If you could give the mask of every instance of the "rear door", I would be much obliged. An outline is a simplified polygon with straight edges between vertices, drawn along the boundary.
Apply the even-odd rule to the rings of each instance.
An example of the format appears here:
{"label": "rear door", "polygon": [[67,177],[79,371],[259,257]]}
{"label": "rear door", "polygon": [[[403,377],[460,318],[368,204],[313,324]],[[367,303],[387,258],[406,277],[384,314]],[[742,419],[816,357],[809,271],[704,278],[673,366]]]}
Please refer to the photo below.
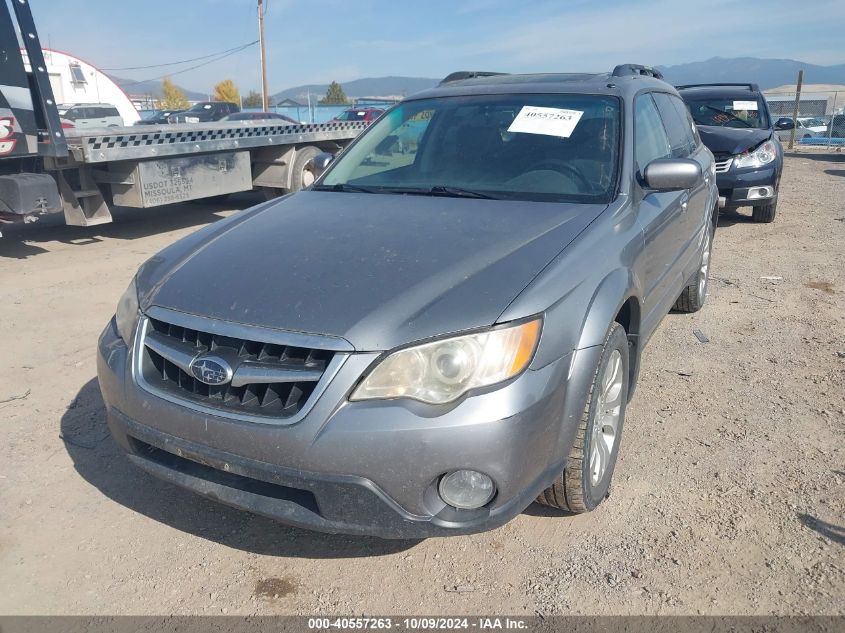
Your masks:
{"label": "rear door", "polygon": [[637,215],[644,235],[644,248],[635,265],[636,273],[640,278],[644,293],[643,301],[644,315],[642,326],[643,337],[647,339],[674,302],[680,292],[679,288],[682,276],[681,257],[685,235],[682,225],[682,218],[685,210],[682,205],[688,202],[689,193],[685,191],[653,192],[645,188],[643,176],[646,166],[654,160],[671,157],[672,152],[668,136],[656,104],[651,93],[641,93],[634,101],[634,154],[637,181],[642,193]]}

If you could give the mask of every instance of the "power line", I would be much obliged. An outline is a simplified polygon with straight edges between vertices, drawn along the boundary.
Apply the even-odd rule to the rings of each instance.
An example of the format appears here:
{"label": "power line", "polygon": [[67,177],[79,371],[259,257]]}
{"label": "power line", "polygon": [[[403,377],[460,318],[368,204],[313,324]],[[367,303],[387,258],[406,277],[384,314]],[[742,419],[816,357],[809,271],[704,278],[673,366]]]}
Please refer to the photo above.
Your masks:
{"label": "power line", "polygon": [[240,46],[199,57],[173,62],[144,66],[113,68],[107,68],[101,69],[107,71],[113,71],[136,70],[147,69],[171,66],[203,60],[223,54],[237,52],[251,45],[254,45],[258,40]]}
{"label": "power line", "polygon": [[156,77],[123,83],[124,86],[128,86],[151,81],[155,81],[187,72],[215,62],[242,51],[258,43],[258,40],[253,41],[219,55],[214,58],[204,62],[175,72],[169,73]]}

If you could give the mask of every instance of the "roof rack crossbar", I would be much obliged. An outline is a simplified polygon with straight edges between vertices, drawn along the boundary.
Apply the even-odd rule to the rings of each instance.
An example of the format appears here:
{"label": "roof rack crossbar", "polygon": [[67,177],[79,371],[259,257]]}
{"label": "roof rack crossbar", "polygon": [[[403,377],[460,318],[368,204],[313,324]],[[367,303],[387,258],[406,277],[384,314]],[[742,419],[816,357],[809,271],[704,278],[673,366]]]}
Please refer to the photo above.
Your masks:
{"label": "roof rack crossbar", "polygon": [[741,83],[719,82],[715,83],[707,83],[695,84],[677,85],[675,89],[682,89],[702,87],[742,87],[747,88],[751,91],[760,91],[757,83]]}
{"label": "roof rack crossbar", "polygon": [[439,85],[446,84],[452,82],[475,78],[495,76],[505,75],[509,73],[489,71],[457,71],[452,73],[451,73],[442,80]]}
{"label": "roof rack crossbar", "polygon": [[628,76],[637,76],[639,75],[652,77],[658,79],[663,79],[663,76],[661,72],[654,68],[637,64],[620,64],[615,67],[611,75],[615,77]]}

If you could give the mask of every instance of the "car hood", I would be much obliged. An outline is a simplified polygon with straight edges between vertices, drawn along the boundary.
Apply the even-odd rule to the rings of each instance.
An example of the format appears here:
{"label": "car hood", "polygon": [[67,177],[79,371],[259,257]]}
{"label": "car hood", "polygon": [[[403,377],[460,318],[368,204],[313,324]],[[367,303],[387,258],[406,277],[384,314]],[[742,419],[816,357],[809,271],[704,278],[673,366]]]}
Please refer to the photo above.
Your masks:
{"label": "car hood", "polygon": [[420,196],[306,191],[281,198],[222,220],[172,245],[147,262],[137,276],[142,310],[154,305],[221,320],[344,338],[358,350],[383,350],[436,335],[492,325],[510,303],[540,271],[607,207],[599,205],[524,202]]}
{"label": "car hood", "polygon": [[734,155],[742,153],[759,145],[772,136],[772,130],[768,129],[742,128],[729,128],[717,126],[708,126],[700,125],[698,129],[703,143],[715,154],[727,154]]}

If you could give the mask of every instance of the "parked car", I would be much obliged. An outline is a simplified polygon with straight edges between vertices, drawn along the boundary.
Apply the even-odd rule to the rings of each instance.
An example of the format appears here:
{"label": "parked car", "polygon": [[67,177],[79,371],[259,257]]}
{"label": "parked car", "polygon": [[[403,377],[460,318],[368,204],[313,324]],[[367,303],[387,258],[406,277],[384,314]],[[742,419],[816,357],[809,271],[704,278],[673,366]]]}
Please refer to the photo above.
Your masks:
{"label": "parked car", "polygon": [[108,104],[63,104],[58,106],[59,116],[64,119],[73,123],[75,127],[80,128],[107,127],[120,127],[124,124],[123,120],[115,106]]}
{"label": "parked car", "polygon": [[179,109],[165,109],[161,110],[154,110],[149,112],[138,121],[135,122],[134,125],[158,125],[167,124],[172,116],[182,113],[185,110]]}
{"label": "parked car", "polygon": [[376,120],[385,110],[380,108],[370,107],[366,107],[364,108],[353,108],[345,110],[330,120],[329,122],[364,121],[369,122]]}
{"label": "parked car", "polygon": [[845,138],[845,114],[840,114],[832,117],[825,134],[829,135],[833,138],[838,138],[840,139]]}
{"label": "parked car", "polygon": [[273,112],[247,112],[241,111],[225,116],[221,121],[246,121],[269,120],[275,120],[295,124],[299,124],[299,122],[291,118],[281,114]]}
{"label": "parked car", "polygon": [[[677,87],[690,111],[703,141],[715,156],[718,187],[726,209],[734,209],[744,206],[752,206],[752,219],[756,222],[770,223],[775,219],[779,186],[783,165],[783,148],[775,132],[765,99],[756,84],[698,84]],[[782,130],[785,125],[781,122],[777,129]]]}
{"label": "parked car", "polygon": [[793,128],[795,128],[795,138],[796,140],[814,137],[823,135],[826,129],[826,126],[821,119],[809,117],[798,117],[796,121],[798,126],[794,125],[791,117],[781,117],[776,120],[774,125],[777,136],[783,142],[788,141],[791,137]]}
{"label": "parked car", "polygon": [[195,123],[217,121],[232,113],[240,111],[240,107],[236,104],[227,102],[209,101],[207,102],[199,102],[195,104],[188,109],[179,113],[171,115],[167,120],[171,123]]}
{"label": "parked car", "polygon": [[[161,478],[227,504],[315,530],[396,537],[420,537],[478,532],[504,524],[535,500],[571,512],[591,511],[606,497],[620,445],[626,407],[634,391],[644,347],[669,310],[698,311],[706,299],[717,200],[712,153],[701,143],[679,94],[652,69],[627,64],[599,75],[525,75],[453,73],[436,88],[402,101],[345,149],[309,190],[267,202],[214,223],[173,244],[143,264],[99,340],[98,373],[112,435],[134,464]],[[384,154],[377,149],[409,121],[417,132],[414,150]]]}

